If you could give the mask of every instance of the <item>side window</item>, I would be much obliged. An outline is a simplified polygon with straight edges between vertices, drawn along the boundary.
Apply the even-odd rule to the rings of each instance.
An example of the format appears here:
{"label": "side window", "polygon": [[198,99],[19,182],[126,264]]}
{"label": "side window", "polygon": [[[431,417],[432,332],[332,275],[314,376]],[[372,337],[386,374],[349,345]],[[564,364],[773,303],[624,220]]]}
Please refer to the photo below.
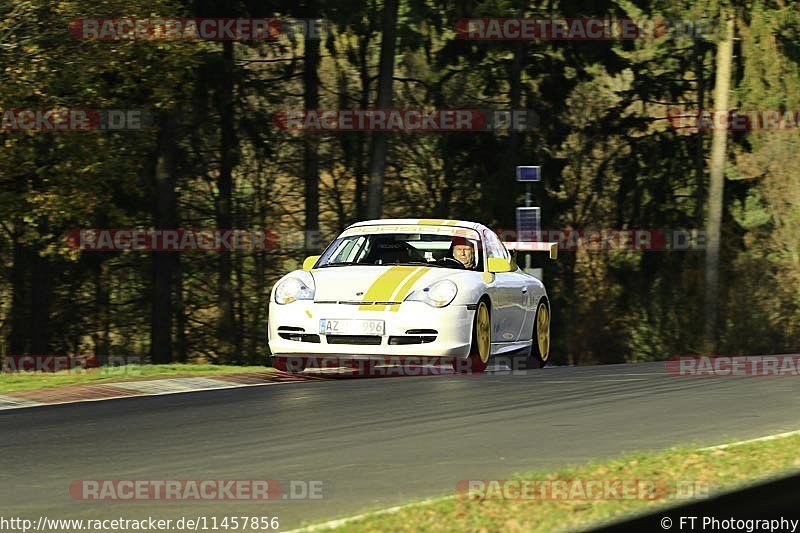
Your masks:
{"label": "side window", "polygon": [[502,241],[498,238],[498,242],[502,250],[503,256],[507,260],[511,262],[511,255],[506,248]]}
{"label": "side window", "polygon": [[321,261],[325,262],[333,262],[337,261],[347,246],[348,242],[347,239],[342,239],[333,242],[329,247],[322,255]]}
{"label": "side window", "polygon": [[368,238],[365,236],[360,236],[356,241],[349,257],[348,261],[355,262],[360,262],[365,256],[367,251],[366,247]]}
{"label": "side window", "polygon": [[354,261],[354,255],[360,250],[366,237],[360,236],[356,238],[344,238],[331,255],[331,262],[345,262]]}
{"label": "side window", "polygon": [[504,258],[502,259],[510,260],[510,256],[509,254],[495,233],[489,230],[484,230],[483,235],[486,248],[487,257]]}

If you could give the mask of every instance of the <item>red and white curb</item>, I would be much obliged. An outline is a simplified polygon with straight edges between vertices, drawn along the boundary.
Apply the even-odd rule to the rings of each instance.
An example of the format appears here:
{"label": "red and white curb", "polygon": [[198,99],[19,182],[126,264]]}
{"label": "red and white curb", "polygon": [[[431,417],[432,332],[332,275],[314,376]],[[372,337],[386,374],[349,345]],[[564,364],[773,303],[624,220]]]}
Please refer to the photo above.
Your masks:
{"label": "red and white curb", "polygon": [[155,380],[125,382],[115,383],[114,387],[149,395],[155,395],[169,393],[175,393],[202,390],[210,390],[237,387],[237,384],[223,381],[211,378],[167,378]]}
{"label": "red and white curb", "polygon": [[31,400],[20,398],[11,397],[11,396],[0,395],[0,410],[28,407],[36,406],[40,405],[44,405],[43,403]]}

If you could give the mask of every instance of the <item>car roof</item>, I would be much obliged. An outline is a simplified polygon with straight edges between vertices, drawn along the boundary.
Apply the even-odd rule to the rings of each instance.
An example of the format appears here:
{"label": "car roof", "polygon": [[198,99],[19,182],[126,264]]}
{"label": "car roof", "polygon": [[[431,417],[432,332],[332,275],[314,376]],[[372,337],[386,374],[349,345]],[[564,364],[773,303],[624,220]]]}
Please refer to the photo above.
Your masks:
{"label": "car roof", "polygon": [[433,226],[449,226],[467,228],[479,231],[483,230],[485,226],[479,223],[467,221],[448,219],[375,219],[358,222],[351,225],[346,229],[357,227],[404,224],[412,225]]}

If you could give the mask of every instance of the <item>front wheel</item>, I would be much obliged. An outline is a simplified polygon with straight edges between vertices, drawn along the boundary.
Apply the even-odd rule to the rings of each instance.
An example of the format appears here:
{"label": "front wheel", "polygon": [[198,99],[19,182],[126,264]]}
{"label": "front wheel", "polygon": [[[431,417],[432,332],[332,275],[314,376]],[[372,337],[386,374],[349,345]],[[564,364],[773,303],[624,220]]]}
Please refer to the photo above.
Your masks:
{"label": "front wheel", "polygon": [[[487,365],[491,348],[491,324],[489,307],[485,300],[481,300],[477,307],[473,325],[472,340],[466,369],[456,367],[456,370],[465,373],[480,373],[484,371]],[[456,365],[461,361],[457,358]]]}
{"label": "front wheel", "polygon": [[550,344],[550,316],[549,309],[545,301],[540,301],[536,313],[534,321],[534,332],[531,350],[531,362],[536,361],[540,367],[545,366],[549,360]]}

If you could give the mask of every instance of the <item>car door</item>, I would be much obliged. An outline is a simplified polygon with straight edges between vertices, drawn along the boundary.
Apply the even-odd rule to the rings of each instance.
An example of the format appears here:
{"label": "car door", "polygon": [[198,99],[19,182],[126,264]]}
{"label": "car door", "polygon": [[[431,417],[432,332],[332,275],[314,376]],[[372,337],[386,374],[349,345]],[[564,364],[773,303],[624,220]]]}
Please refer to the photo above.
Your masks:
{"label": "car door", "polygon": [[[529,304],[528,287],[525,276],[517,270],[512,272],[494,273],[493,290],[494,295],[492,299],[493,307],[493,342],[513,342],[519,340]],[[511,257],[496,234],[486,228],[483,232],[485,252],[487,258],[496,257],[510,261]]]}

